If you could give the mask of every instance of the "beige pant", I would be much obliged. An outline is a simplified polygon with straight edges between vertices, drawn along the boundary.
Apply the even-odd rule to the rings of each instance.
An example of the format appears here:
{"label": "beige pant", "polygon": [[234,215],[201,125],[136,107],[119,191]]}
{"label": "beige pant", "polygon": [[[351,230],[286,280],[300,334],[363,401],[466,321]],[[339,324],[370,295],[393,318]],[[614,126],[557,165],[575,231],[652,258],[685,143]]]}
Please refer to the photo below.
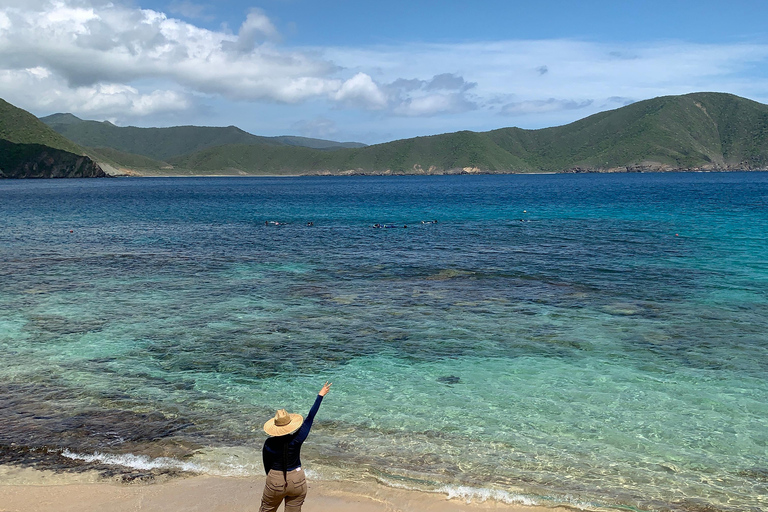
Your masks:
{"label": "beige pant", "polygon": [[285,512],[300,512],[306,496],[307,491],[307,487],[304,470],[300,468],[287,472],[287,483],[282,471],[270,470],[267,476],[262,498],[260,512],[275,512],[283,500],[285,500]]}

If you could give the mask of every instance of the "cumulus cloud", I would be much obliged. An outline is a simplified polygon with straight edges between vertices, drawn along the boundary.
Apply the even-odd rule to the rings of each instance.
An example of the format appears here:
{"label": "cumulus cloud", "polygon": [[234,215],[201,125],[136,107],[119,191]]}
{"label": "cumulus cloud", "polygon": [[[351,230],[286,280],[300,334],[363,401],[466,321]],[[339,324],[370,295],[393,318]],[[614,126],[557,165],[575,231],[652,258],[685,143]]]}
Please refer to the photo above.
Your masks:
{"label": "cumulus cloud", "polygon": [[398,79],[384,87],[388,94],[392,113],[400,116],[417,117],[427,117],[444,114],[458,113],[476,109],[477,105],[466,93],[478,84],[474,82],[468,82],[460,75],[449,73],[442,73],[433,76],[430,80],[410,79]]}
{"label": "cumulus cloud", "polygon": [[191,107],[186,96],[175,91],[158,89],[147,93],[141,93],[137,88],[121,84],[107,84],[103,83],[72,88],[64,81],[54,76],[42,66],[23,70],[0,70],[0,97],[14,96],[24,104],[32,104],[46,111],[61,111],[74,112],[100,118],[122,118],[141,117],[158,113],[182,111]]}
{"label": "cumulus cloud", "polygon": [[462,77],[455,74],[447,73],[442,73],[433,77],[430,81],[426,82],[424,88],[429,91],[436,90],[445,90],[464,91],[474,87],[478,84],[468,82]]}
{"label": "cumulus cloud", "polygon": [[[126,85],[120,95],[134,98],[131,103],[136,111],[159,111],[161,98],[169,99],[169,108],[185,108],[194,94],[209,94],[236,100],[296,103],[319,97],[359,108],[382,109],[386,103],[383,94],[369,75],[361,72],[346,80],[338,77],[340,69],[333,63],[310,52],[279,47],[279,32],[263,11],[256,9],[250,11],[237,34],[204,29],[149,9],[136,9],[117,4],[76,0],[50,0],[0,6],[0,70],[6,73],[24,74],[28,69],[45,69],[48,88],[57,91],[61,108],[70,104],[85,91],[93,91],[101,98],[116,97],[103,91]],[[165,84],[155,90],[146,90],[146,83]],[[32,101],[31,106],[39,107],[46,101]],[[15,96],[23,96],[23,91],[17,88]],[[46,84],[37,84],[42,92]],[[84,105],[78,112],[90,107]]]}
{"label": "cumulus cloud", "polygon": [[344,82],[334,95],[334,99],[347,105],[360,106],[375,109],[382,109],[387,105],[387,101],[386,97],[369,75],[363,73],[359,73],[350,79]]}
{"label": "cumulus cloud", "polygon": [[427,96],[411,98],[406,99],[394,108],[394,113],[399,115],[415,117],[452,113],[458,113],[476,109],[477,105],[468,100],[459,94],[433,94]]}
{"label": "cumulus cloud", "polygon": [[237,50],[241,52],[251,52],[261,43],[267,40],[275,40],[279,39],[278,31],[261,9],[252,9],[247,16],[239,31],[236,46]]}

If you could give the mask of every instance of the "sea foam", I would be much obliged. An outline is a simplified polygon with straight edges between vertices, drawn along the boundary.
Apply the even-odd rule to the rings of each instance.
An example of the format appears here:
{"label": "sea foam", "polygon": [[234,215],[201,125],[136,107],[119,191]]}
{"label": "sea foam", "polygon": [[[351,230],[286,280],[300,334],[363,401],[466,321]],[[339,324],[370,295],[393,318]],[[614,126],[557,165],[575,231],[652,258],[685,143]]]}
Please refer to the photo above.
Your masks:
{"label": "sea foam", "polygon": [[220,461],[208,463],[203,462],[181,461],[176,459],[165,457],[151,458],[145,455],[125,454],[109,454],[98,452],[87,454],[76,453],[69,450],[65,450],[60,454],[67,458],[88,463],[97,463],[128,468],[138,470],[177,470],[191,473],[218,476],[249,476],[255,473],[252,464],[238,464]]}
{"label": "sea foam", "polygon": [[535,499],[521,495],[501,490],[495,489],[480,488],[465,486],[443,486],[435,492],[447,494],[447,499],[462,499],[469,503],[473,501],[484,502],[490,500],[502,502],[508,504],[519,504],[529,506],[541,504]]}

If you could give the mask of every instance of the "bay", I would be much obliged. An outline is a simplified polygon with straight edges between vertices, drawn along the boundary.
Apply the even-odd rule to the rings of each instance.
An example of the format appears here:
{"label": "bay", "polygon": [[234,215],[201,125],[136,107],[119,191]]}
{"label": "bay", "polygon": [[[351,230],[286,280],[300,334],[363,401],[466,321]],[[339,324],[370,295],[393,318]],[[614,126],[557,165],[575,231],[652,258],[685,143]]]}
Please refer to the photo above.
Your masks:
{"label": "bay", "polygon": [[644,510],[761,510],[768,506],[768,173],[735,173],[536,175],[416,177],[180,178],[0,182],[0,356],[0,405],[3,409],[0,444],[11,462],[130,471],[165,470],[260,476],[261,424],[280,407],[304,414],[325,379],[335,382],[302,455],[315,478],[375,477],[383,483],[470,497],[544,503],[567,503],[589,508],[629,507]]}

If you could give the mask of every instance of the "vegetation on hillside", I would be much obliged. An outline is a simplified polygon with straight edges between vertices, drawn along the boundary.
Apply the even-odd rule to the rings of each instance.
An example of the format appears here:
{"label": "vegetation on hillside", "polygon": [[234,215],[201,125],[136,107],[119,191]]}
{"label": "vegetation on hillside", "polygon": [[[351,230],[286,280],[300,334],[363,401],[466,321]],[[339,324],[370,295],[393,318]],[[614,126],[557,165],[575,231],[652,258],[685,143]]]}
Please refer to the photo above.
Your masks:
{"label": "vegetation on hillside", "polygon": [[84,149],[56,132],[30,113],[14,106],[0,99],[0,139],[17,144],[38,144],[80,155],[84,155]]}
{"label": "vegetation on hillside", "polygon": [[0,137],[12,142],[37,143],[87,154],[119,171],[135,171],[141,174],[338,174],[358,173],[433,174],[464,172],[535,172],[700,169],[755,169],[768,167],[768,105],[724,93],[693,93],[688,95],[659,97],[593,115],[567,125],[536,130],[506,128],[480,133],[467,131],[407,139],[365,147],[338,148],[329,151],[325,141],[295,137],[257,137],[234,127],[120,128],[107,122],[83,121],[70,114],[57,114],[44,119],[61,133],[77,135],[79,141],[89,141],[84,149],[66,140],[29,114],[4,102],[0,103]]}
{"label": "vegetation on hillside", "polygon": [[480,133],[466,131],[401,140],[361,148],[324,152],[295,148],[231,145],[217,147],[171,159],[175,168],[209,172],[241,172],[261,174],[332,173],[435,173],[472,171],[493,172],[556,172],[572,170],[691,169],[743,169],[764,168],[768,163],[768,106],[732,95],[719,93],[695,93],[682,96],[667,96],[639,102],[614,110],[599,113],[567,125],[537,130],[506,128]]}
{"label": "vegetation on hillside", "polygon": [[0,99],[0,178],[100,177],[105,175],[99,166],[87,156],[84,149],[54,131],[31,114]]}
{"label": "vegetation on hillside", "polygon": [[292,136],[266,137],[253,135],[234,126],[219,127],[182,126],[162,128],[119,127],[107,121],[102,122],[82,120],[71,114],[55,114],[40,119],[63,136],[83,146],[91,148],[111,148],[120,152],[139,155],[155,160],[166,161],[170,158],[203,150],[213,147],[235,144],[258,144],[282,146],[309,147],[322,150],[365,146],[358,143],[346,143]]}
{"label": "vegetation on hillside", "polygon": [[87,148],[88,155],[96,161],[105,163],[118,170],[122,169],[134,171],[141,173],[157,174],[163,171],[173,169],[167,162],[156,160],[140,155],[120,151],[112,148],[104,147],[98,148]]}

